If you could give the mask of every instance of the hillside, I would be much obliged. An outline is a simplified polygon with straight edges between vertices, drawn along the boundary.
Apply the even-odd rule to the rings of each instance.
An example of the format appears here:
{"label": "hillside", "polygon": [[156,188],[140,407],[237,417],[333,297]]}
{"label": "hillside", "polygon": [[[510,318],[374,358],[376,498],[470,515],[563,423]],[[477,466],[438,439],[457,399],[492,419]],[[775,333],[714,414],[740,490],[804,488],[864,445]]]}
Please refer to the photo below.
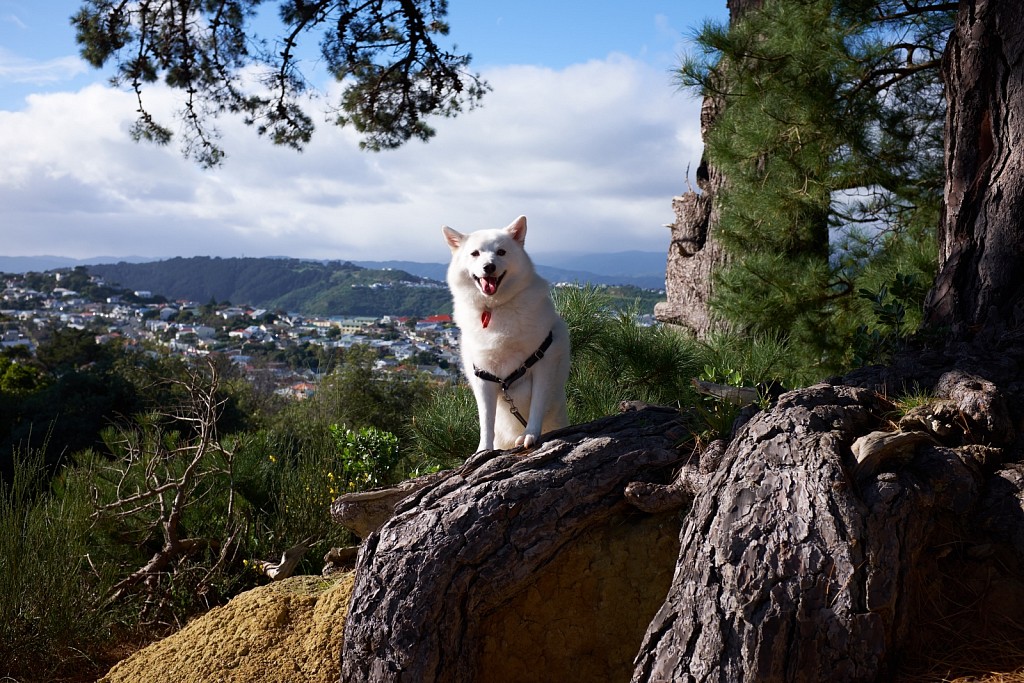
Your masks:
{"label": "hillside", "polygon": [[[596,285],[625,286],[657,290],[664,289],[665,281],[666,255],[662,253],[632,251],[607,254],[571,254],[555,253],[541,254],[533,259],[539,274],[551,283],[566,282]],[[357,265],[373,269],[388,268],[403,270],[412,274],[441,281],[445,279],[447,264],[404,261],[355,261]]]}
{"label": "hillside", "polygon": [[[185,299],[203,303],[214,301],[320,316],[393,314],[421,317],[452,311],[448,288],[442,281],[412,274],[398,265],[422,266],[424,272],[443,274],[445,267],[438,264],[406,264],[402,262],[382,262],[379,268],[367,268],[348,262],[325,262],[283,258],[258,258],[180,257],[162,261],[93,265],[88,267],[89,273],[101,277],[109,283],[133,290],[146,290],[171,300]],[[641,313],[650,313],[663,295],[628,284],[608,288],[606,292],[619,308],[638,302]],[[547,277],[551,282],[568,281],[606,284],[574,273],[572,278]]]}
{"label": "hillside", "polygon": [[[657,290],[663,289],[665,284],[666,256],[664,252],[627,251],[614,253],[566,253],[552,252],[539,254],[534,259],[538,272],[550,282],[576,282],[597,285],[618,285]],[[136,264],[153,262],[159,259],[138,256],[130,257],[93,257],[86,259],[77,259],[55,256],[25,256],[13,257],[0,255],[0,273],[43,272],[80,266],[104,265],[124,262]],[[447,264],[389,260],[391,261],[352,261],[353,264],[372,270],[389,269],[402,270],[410,274],[440,281],[445,279]]]}
{"label": "hillside", "polygon": [[123,263],[88,266],[89,272],[117,285],[134,290],[147,290],[173,300],[186,299],[205,303],[212,300],[313,315],[378,315],[383,312],[399,315],[423,316],[450,311],[450,295],[442,283],[415,276],[400,270],[371,270],[345,262],[321,262],[290,259],[191,257],[144,263]]}

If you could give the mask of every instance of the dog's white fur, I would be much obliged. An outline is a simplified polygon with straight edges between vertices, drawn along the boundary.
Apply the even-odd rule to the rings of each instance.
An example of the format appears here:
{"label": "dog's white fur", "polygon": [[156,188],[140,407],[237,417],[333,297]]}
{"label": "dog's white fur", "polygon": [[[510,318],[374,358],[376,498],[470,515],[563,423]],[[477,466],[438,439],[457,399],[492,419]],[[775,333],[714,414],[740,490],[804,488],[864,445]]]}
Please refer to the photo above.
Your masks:
{"label": "dog's white fur", "polygon": [[[519,446],[531,447],[538,443],[541,433],[568,425],[565,390],[570,368],[570,346],[567,326],[555,310],[547,283],[537,273],[525,250],[526,218],[521,215],[506,228],[485,230],[463,234],[443,225],[442,232],[452,252],[447,278],[453,299],[453,317],[461,332],[461,354],[464,370],[476,400],[480,426],[478,451]],[[554,339],[542,358],[510,386],[509,392],[516,407],[527,420],[525,429],[510,411],[497,383],[479,378],[474,374],[474,366],[501,378],[508,377],[539,349],[550,331]]]}

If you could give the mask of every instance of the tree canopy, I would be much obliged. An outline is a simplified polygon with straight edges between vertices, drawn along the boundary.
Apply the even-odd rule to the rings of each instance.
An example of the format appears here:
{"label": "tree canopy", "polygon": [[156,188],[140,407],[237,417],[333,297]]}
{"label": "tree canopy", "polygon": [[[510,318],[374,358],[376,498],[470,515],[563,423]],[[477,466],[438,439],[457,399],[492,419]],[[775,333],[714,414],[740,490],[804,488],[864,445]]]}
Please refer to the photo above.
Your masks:
{"label": "tree canopy", "polygon": [[722,108],[706,138],[706,156],[727,179],[719,200],[720,220],[715,233],[730,258],[718,271],[713,308],[738,328],[755,332],[784,332],[806,355],[834,370],[850,360],[850,350],[859,346],[867,357],[883,336],[915,327],[906,310],[917,311],[935,270],[935,231],[942,192],[942,125],[945,109],[938,67],[944,40],[952,25],[954,4],[933,1],[893,2],[886,0],[768,0],[729,26],[706,24],[697,37],[704,54],[687,59],[680,70],[681,83],[720,99]]}
{"label": "tree canopy", "polygon": [[225,155],[214,120],[224,113],[238,115],[275,143],[301,150],[310,140],[315,127],[307,96],[314,88],[299,56],[305,41],[318,40],[323,68],[344,85],[339,101],[330,105],[335,125],[351,125],[364,136],[360,146],[373,151],[394,148],[413,138],[428,140],[435,132],[425,120],[432,115],[449,117],[477,105],[489,87],[477,74],[469,72],[470,56],[449,50],[438,38],[448,35],[447,0],[281,0],[276,8],[282,32],[275,39],[258,35],[254,23],[269,3],[259,0],[87,0],[72,18],[83,57],[96,69],[113,64],[115,84],[130,87],[137,97],[139,116],[132,130],[133,138],[167,144],[173,131],[153,115],[143,95],[149,86],[161,80],[184,96],[179,114],[183,131],[183,152],[207,167],[219,164]]}

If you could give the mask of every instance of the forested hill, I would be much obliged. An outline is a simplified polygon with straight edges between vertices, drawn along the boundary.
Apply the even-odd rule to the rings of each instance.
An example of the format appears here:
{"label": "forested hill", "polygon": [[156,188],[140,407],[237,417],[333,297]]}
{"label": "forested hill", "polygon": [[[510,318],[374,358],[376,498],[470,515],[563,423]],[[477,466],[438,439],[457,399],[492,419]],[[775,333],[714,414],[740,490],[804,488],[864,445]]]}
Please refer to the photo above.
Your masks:
{"label": "forested hill", "polygon": [[347,262],[321,262],[296,259],[194,257],[180,258],[144,263],[123,263],[87,266],[90,274],[102,277],[109,283],[133,290],[146,290],[172,300],[183,299],[206,303],[212,300],[313,315],[379,315],[383,313],[421,317],[451,311],[450,295],[443,283],[412,275],[402,270],[377,270],[362,268]]}

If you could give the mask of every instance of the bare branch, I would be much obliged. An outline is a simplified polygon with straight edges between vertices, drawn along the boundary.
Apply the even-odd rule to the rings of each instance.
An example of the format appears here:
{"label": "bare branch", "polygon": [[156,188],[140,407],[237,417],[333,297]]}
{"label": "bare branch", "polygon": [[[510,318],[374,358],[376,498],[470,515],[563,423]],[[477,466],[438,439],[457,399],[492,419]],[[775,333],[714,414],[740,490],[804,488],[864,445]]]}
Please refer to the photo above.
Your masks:
{"label": "bare branch", "polygon": [[142,515],[156,517],[142,527],[146,535],[159,534],[160,547],[143,566],[136,569],[110,589],[108,600],[119,600],[141,583],[154,587],[156,578],[199,549],[219,546],[221,554],[206,578],[226,561],[240,527],[234,516],[234,507],[230,507],[222,542],[207,538],[183,538],[182,520],[187,510],[201,504],[205,497],[213,494],[215,487],[200,485],[209,478],[222,476],[226,469],[213,456],[227,456],[229,471],[233,466],[233,454],[220,446],[217,425],[225,400],[219,396],[219,378],[216,367],[211,362],[205,370],[192,369],[186,379],[174,382],[185,389],[186,402],[164,418],[189,424],[192,435],[181,443],[165,443],[166,435],[158,421],[146,419],[132,431],[122,429],[114,443],[129,454],[115,469],[114,500],[96,505],[95,517],[127,521]]}

